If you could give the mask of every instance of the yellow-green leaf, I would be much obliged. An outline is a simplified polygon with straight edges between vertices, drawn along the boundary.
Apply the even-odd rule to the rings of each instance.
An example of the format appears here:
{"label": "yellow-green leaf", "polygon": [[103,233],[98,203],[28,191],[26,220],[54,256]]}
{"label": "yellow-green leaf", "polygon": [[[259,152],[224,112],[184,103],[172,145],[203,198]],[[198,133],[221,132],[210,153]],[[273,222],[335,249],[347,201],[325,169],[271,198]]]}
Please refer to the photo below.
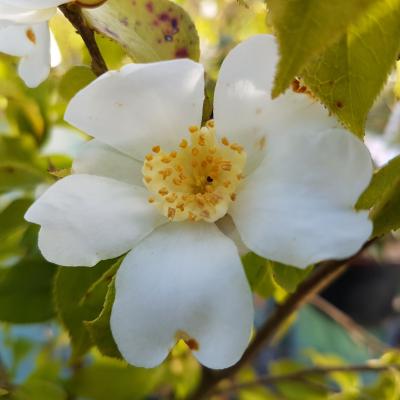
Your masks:
{"label": "yellow-green leaf", "polygon": [[83,14],[90,25],[97,31],[122,45],[135,62],[151,62],[179,58],[190,58],[197,61],[199,57],[199,40],[195,26],[187,13],[178,5],[168,0],[109,0],[103,5],[94,9],[84,9]]}
{"label": "yellow-green leaf", "polygon": [[97,318],[91,321],[86,321],[85,325],[90,335],[93,342],[103,355],[115,358],[122,358],[117,346],[113,338],[110,325],[111,312],[115,297],[115,279],[113,279],[109,286],[102,311]]}
{"label": "yellow-green leaf", "polygon": [[93,344],[83,321],[91,320],[97,317],[102,309],[108,286],[107,276],[107,272],[112,270],[115,260],[107,260],[101,262],[96,266],[92,268],[60,268],[56,276],[54,284],[54,296],[56,308],[58,315],[69,334],[71,341],[73,353],[72,357],[77,358],[86,353]]}
{"label": "yellow-green leaf", "polygon": [[344,36],[336,43],[306,66],[301,75],[305,82],[322,101],[332,113],[336,114],[344,125],[361,138],[364,134],[365,123],[368,112],[386,80],[389,73],[398,55],[400,47],[400,0],[381,0],[373,5],[363,17],[356,24],[349,26]]}
{"label": "yellow-green leaf", "polygon": [[375,173],[368,187],[361,196],[356,205],[356,209],[372,209],[370,216],[374,224],[374,229],[373,236],[379,236],[392,230],[400,228],[400,155],[391,161]]}
{"label": "yellow-green leaf", "polygon": [[314,57],[336,41],[345,31],[350,22],[355,21],[375,0],[338,0],[332,1],[310,0],[268,0],[267,3],[272,23],[275,28],[281,55],[273,90],[273,97],[277,96],[287,88],[295,76],[300,73],[307,63]]}

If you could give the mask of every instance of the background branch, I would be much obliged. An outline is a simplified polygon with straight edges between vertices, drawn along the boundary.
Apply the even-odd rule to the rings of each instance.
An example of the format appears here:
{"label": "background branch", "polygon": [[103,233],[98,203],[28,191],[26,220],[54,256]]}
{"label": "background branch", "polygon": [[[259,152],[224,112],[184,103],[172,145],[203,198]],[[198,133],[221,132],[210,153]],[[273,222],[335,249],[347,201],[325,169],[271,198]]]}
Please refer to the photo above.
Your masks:
{"label": "background branch", "polygon": [[313,367],[286,374],[260,377],[260,378],[250,381],[237,384],[233,384],[220,390],[215,390],[213,394],[219,394],[248,388],[263,384],[274,384],[286,381],[301,381],[305,383],[305,380],[314,376],[329,375],[330,373],[341,372],[368,372],[377,373],[393,369],[399,370],[400,366],[396,364],[382,365],[359,364],[361,365],[338,366],[326,367]]}
{"label": "background branch", "polygon": [[368,332],[368,331],[356,322],[348,315],[320,296],[316,296],[309,302],[332,319],[346,330],[354,341],[361,343],[368,347],[370,351],[379,354],[381,354],[387,350],[387,346],[376,337]]}
{"label": "background branch", "polygon": [[82,38],[87,48],[92,59],[91,67],[96,76],[100,76],[108,70],[107,66],[101,53],[96,42],[95,37],[94,31],[87,25],[85,20],[82,14],[81,9],[78,5],[71,3],[63,5],[62,4],[59,8],[65,16],[75,28],[79,34]]}
{"label": "background branch", "polygon": [[346,269],[349,263],[359,256],[363,251],[373,243],[376,239],[372,239],[363,246],[358,253],[344,260],[334,260],[321,263],[310,277],[300,284],[296,292],[289,296],[282,304],[278,305],[267,321],[261,327],[238,363],[229,368],[215,372],[207,368],[203,367],[203,372],[202,379],[198,388],[191,397],[191,400],[198,400],[205,397],[215,390],[216,386],[223,380],[231,378],[256,355],[261,348],[271,343],[275,335],[291,315],[318,293],[326,287],[343,273]]}

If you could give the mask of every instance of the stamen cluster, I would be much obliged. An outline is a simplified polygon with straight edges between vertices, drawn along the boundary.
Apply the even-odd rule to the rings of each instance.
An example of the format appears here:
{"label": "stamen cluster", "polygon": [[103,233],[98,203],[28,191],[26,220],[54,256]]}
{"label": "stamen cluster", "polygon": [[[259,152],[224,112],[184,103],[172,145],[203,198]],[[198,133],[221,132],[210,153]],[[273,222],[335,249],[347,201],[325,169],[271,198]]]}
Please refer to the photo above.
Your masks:
{"label": "stamen cluster", "polygon": [[242,173],[246,160],[246,154],[242,146],[235,143],[231,144],[225,136],[218,143],[215,132],[214,123],[211,119],[203,128],[193,126],[189,128],[190,140],[182,139],[178,151],[166,152],[157,145],[152,148],[152,153],[147,154],[142,170],[144,184],[152,194],[147,201],[155,204],[162,214],[174,221],[181,221],[185,220],[214,222],[225,215],[231,202],[235,200],[237,186],[244,177]]}

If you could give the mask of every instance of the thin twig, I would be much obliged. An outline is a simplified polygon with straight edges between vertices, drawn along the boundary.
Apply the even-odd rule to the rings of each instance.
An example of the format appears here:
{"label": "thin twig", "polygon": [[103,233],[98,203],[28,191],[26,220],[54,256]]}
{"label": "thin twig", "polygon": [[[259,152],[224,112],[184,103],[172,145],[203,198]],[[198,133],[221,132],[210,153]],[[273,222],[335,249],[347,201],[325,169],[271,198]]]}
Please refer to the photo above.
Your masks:
{"label": "thin twig", "polygon": [[82,38],[87,48],[92,59],[91,67],[96,76],[100,76],[108,70],[107,66],[101,53],[96,42],[95,37],[94,31],[88,26],[82,14],[81,9],[77,4],[71,3],[59,6],[59,8],[65,16],[75,28],[79,34]]}
{"label": "thin twig", "polygon": [[233,384],[229,386],[218,390],[214,390],[212,394],[218,394],[240,390],[260,385],[275,384],[285,381],[302,381],[316,375],[328,375],[332,373],[339,372],[345,373],[348,372],[368,372],[377,373],[393,369],[400,370],[400,366],[397,364],[381,365],[361,364],[359,365],[323,367],[312,367],[290,373],[278,375],[270,375],[258,378],[251,381],[239,383],[240,384]]}
{"label": "thin twig", "polygon": [[223,380],[231,378],[256,355],[263,346],[269,345],[281,327],[292,314],[342,274],[346,269],[348,264],[355,259],[368,247],[376,240],[372,239],[365,244],[359,252],[344,260],[334,260],[321,263],[312,275],[299,286],[295,293],[288,297],[285,302],[278,306],[269,318],[261,327],[238,363],[229,368],[215,372],[207,368],[203,367],[202,372],[203,372],[202,379],[197,389],[190,398],[192,400],[198,400],[207,396],[210,392],[214,391],[216,386]]}
{"label": "thin twig", "polygon": [[12,389],[13,385],[11,384],[9,375],[7,369],[6,365],[4,364],[3,360],[0,355],[0,388],[8,391]]}
{"label": "thin twig", "polygon": [[320,296],[316,296],[309,302],[323,312],[340,325],[347,331],[354,341],[364,344],[374,353],[381,354],[387,350],[387,346],[356,322],[348,315]]}

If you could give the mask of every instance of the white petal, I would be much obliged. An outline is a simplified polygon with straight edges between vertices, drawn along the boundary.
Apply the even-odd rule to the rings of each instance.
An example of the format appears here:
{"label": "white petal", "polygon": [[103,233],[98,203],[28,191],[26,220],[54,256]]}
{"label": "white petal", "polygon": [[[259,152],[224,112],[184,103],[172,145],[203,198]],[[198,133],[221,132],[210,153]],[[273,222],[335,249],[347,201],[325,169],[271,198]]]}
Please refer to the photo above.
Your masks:
{"label": "white petal", "polygon": [[33,51],[31,52],[21,59],[18,70],[20,76],[28,87],[36,87],[46,79],[50,71],[50,32],[46,22],[40,24],[32,25],[32,31],[34,32],[36,39],[34,46]]}
{"label": "white petal", "polygon": [[149,152],[154,145],[160,145],[168,149],[176,148],[180,140],[186,133],[189,125],[197,125],[201,123],[204,85],[204,72],[202,66],[189,60],[175,60],[163,62],[125,66],[122,70],[109,72],[93,82],[74,97],[69,105],[65,117],[66,121],[87,133],[117,149],[140,160],[144,159],[145,154]]}
{"label": "white petal", "polygon": [[239,194],[230,212],[245,244],[256,253],[267,258],[303,268],[315,262],[331,258],[343,258],[355,253],[370,236],[372,227],[367,212],[355,212],[354,204],[371,179],[372,171],[372,162],[366,146],[352,134],[343,130],[333,129],[328,131],[269,135],[266,156],[258,168],[248,179],[246,185]]}
{"label": "white petal", "polygon": [[17,7],[13,4],[6,4],[0,1],[0,20],[11,21],[17,23],[36,23],[46,21],[50,19],[56,12],[56,8],[45,8],[41,9],[23,8]]}
{"label": "white petal", "polygon": [[43,9],[53,7],[59,7],[57,6],[70,2],[67,0],[0,0],[0,4],[3,5],[7,5],[20,8],[33,9]]}
{"label": "white petal", "polygon": [[14,25],[4,21],[0,21],[0,51],[9,55],[16,56],[24,56],[34,51],[35,44],[29,38],[27,32],[32,29],[30,25]]}
{"label": "white petal", "polygon": [[25,215],[26,220],[41,225],[39,237],[39,248],[47,260],[54,263],[67,266],[93,266],[100,260],[116,257],[131,249],[135,244],[146,236],[157,226],[164,221],[154,207],[147,202],[147,192],[142,188],[133,186],[107,178],[90,175],[72,175],[57,182],[44,193],[31,207]]}
{"label": "white petal", "polygon": [[120,181],[139,186],[143,186],[143,175],[141,171],[142,167],[142,163],[120,152],[96,139],[94,139],[82,145],[82,149],[74,161],[73,166],[74,173],[95,175],[113,178]]}
{"label": "white petal", "polygon": [[237,362],[246,348],[250,335],[253,318],[253,310],[251,293],[235,245],[216,228],[214,224],[200,223],[170,223],[156,230],[127,255],[117,274],[116,285],[116,297],[111,316],[111,326],[113,335],[124,358],[133,365],[147,367],[154,367],[163,361],[176,341],[176,332],[183,331],[198,343],[199,349],[193,353],[203,365],[212,368],[225,368]]}
{"label": "white petal", "polygon": [[256,35],[240,44],[231,51],[222,64],[215,91],[214,104],[214,115],[217,131],[220,136],[225,136],[233,141],[245,146],[248,156],[247,170],[251,171],[256,167],[265,154],[266,142],[266,136],[272,132],[282,132],[301,129],[310,131],[330,128],[339,126],[336,119],[329,116],[328,112],[318,103],[305,94],[297,94],[290,90],[275,100],[271,100],[271,92],[278,55],[276,40],[272,35]]}
{"label": "white petal", "polygon": [[244,244],[236,227],[233,221],[231,216],[228,214],[222,218],[215,222],[217,226],[223,234],[229,237],[235,244],[240,255],[241,256],[245,255],[250,251],[246,245]]}

